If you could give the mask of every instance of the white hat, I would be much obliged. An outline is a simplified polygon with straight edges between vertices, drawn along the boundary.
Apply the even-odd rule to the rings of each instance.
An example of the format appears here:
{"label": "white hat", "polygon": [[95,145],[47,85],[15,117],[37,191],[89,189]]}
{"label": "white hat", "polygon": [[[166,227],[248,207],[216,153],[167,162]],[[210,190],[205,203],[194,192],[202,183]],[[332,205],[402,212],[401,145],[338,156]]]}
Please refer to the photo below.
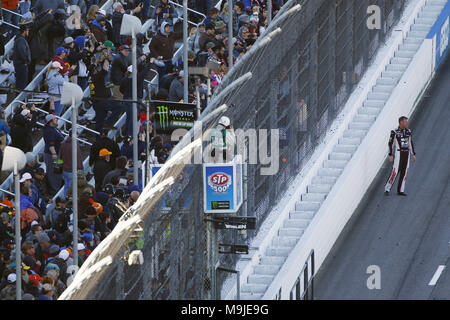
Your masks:
{"label": "white hat", "polygon": [[102,15],[106,16],[106,11],[102,9],[100,9],[96,12]]}
{"label": "white hat", "polygon": [[39,222],[35,220],[31,222],[31,227],[33,227],[35,225],[39,225]]}
{"label": "white hat", "polygon": [[82,243],[78,243],[77,245],[77,249],[78,251],[85,250],[85,245]]}
{"label": "white hat", "polygon": [[184,70],[180,70],[179,73],[179,77],[184,77]]}
{"label": "white hat", "polygon": [[113,5],[113,10],[115,10],[119,5],[123,5],[122,4],[119,0],[119,2],[115,2]]}
{"label": "white hat", "polygon": [[220,124],[226,127],[228,127],[229,126],[231,122],[229,118],[226,116],[222,116],[219,121],[218,124]]}
{"label": "white hat", "polygon": [[130,73],[132,73],[133,67],[131,64],[129,67],[128,65],[127,71]]}
{"label": "white hat", "polygon": [[10,273],[7,278],[7,279],[9,283],[13,283],[16,282],[16,274],[14,273]]}
{"label": "white hat", "polygon": [[26,117],[30,112],[30,110],[28,109],[23,109],[21,113],[22,116]]}
{"label": "white hat", "polygon": [[68,259],[70,254],[69,253],[66,249],[62,250],[61,250],[58,256],[61,259],[65,261]]}
{"label": "white hat", "polygon": [[74,39],[71,37],[67,37],[64,39],[64,43],[67,44],[69,44],[74,42]]}
{"label": "white hat", "polygon": [[26,160],[27,162],[31,162],[36,160],[36,157],[34,153],[32,152],[27,152],[26,154],[25,152]]}
{"label": "white hat", "polygon": [[27,172],[23,174],[21,180],[20,178],[20,183],[22,183],[26,181],[27,180],[33,179],[32,178],[32,177],[30,173]]}
{"label": "white hat", "polygon": [[63,69],[63,68],[60,63],[61,62],[55,61],[53,62],[52,63],[52,68],[56,68]]}

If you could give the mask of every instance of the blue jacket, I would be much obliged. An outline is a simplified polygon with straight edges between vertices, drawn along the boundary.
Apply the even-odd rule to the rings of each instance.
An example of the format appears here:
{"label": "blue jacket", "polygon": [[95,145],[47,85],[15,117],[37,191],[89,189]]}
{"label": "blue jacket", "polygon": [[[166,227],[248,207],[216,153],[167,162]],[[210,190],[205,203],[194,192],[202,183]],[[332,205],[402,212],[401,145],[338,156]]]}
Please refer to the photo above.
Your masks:
{"label": "blue jacket", "polygon": [[51,154],[50,150],[48,149],[52,146],[55,147],[55,152],[58,153],[61,145],[62,141],[64,141],[64,136],[60,133],[59,129],[54,128],[49,126],[50,125],[45,125],[44,129],[43,130],[43,136],[45,144],[44,152],[50,154]]}

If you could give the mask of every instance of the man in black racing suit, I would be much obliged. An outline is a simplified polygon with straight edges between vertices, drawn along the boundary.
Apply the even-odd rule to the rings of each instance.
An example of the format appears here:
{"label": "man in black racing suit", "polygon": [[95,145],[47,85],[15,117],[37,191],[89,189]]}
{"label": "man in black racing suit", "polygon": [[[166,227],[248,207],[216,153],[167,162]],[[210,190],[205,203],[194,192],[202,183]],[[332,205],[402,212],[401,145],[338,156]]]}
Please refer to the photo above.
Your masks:
{"label": "man in black racing suit", "polygon": [[385,186],[385,194],[388,195],[398,173],[400,174],[397,190],[397,194],[403,196],[408,195],[404,192],[405,188],[405,183],[409,166],[410,153],[412,153],[412,160],[416,162],[416,154],[413,143],[411,130],[408,127],[408,118],[404,116],[399,118],[399,127],[396,129],[391,131],[389,142],[389,158],[390,162],[393,162],[393,168],[391,173]]}

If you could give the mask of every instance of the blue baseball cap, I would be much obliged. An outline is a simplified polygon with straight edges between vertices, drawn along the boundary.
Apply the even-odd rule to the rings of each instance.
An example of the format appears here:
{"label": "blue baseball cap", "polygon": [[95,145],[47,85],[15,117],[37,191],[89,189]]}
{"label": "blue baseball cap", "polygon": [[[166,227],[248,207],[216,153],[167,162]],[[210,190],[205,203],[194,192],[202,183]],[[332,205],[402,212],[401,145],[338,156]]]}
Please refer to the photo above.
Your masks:
{"label": "blue baseball cap", "polygon": [[57,55],[61,55],[63,52],[67,52],[68,50],[63,47],[60,47],[56,49],[56,53]]}

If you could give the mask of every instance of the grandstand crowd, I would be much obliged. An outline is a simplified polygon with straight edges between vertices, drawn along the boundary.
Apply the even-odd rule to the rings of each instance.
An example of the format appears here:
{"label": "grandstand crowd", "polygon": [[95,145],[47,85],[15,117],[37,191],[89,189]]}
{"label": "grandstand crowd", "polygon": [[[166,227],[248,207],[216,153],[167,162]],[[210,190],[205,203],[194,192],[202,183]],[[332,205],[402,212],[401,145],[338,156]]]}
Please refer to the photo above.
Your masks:
{"label": "grandstand crowd", "polygon": [[[173,146],[164,136],[154,134],[152,127],[152,114],[148,120],[144,108],[137,113],[140,124],[139,141],[132,140],[132,104],[125,101],[132,99],[132,72],[138,72],[138,99],[183,101],[184,74],[182,61],[171,62],[183,35],[176,5],[168,0],[140,0],[114,1],[111,14],[100,8],[104,1],[94,0],[2,0],[3,20],[18,27],[3,24],[0,53],[5,53],[5,44],[12,39],[14,45],[11,57],[15,73],[15,89],[24,90],[37,73],[40,66],[45,68],[45,77],[41,87],[49,95],[49,99],[41,108],[48,112],[43,119],[43,130],[36,124],[42,114],[33,103],[25,103],[14,110],[11,117],[6,118],[4,105],[0,111],[0,150],[7,145],[21,149],[26,155],[27,163],[21,173],[20,192],[22,279],[16,279],[14,228],[15,221],[14,202],[4,194],[0,209],[0,300],[14,300],[16,296],[16,281],[22,281],[22,298],[29,300],[50,300],[58,298],[71,281],[70,265],[81,266],[93,250],[113,229],[121,216],[139,197],[143,185],[133,184],[132,157],[133,143],[138,143],[140,160],[147,160],[147,152],[152,163],[164,163],[169,156]],[[233,14],[233,65],[247,52],[266,28],[268,23],[267,1],[249,0],[233,2],[233,12],[229,13],[227,1],[215,3],[211,0],[189,1],[189,8],[204,14],[206,18],[199,19],[199,15],[190,14],[188,63],[190,67],[208,67],[208,76],[189,76],[189,103],[197,103],[197,89],[201,91],[200,104],[203,110],[206,106],[208,77],[213,91],[229,70],[228,44],[228,17]],[[90,104],[95,112],[95,118],[87,125],[99,133],[89,149],[89,168],[83,168],[82,153],[78,144],[77,175],[72,174],[72,142],[70,132],[64,132],[57,123],[67,107],[60,103],[61,88],[65,82],[73,82],[90,91]],[[138,71],[132,69],[131,62],[131,38],[119,34],[124,14],[136,15],[144,23],[149,19],[154,19],[154,32],[150,34],[137,33]],[[78,230],[72,229],[72,179],[78,179]],[[81,13],[80,25],[71,23],[67,8],[71,5],[79,6]],[[41,135],[45,144],[43,155],[33,153],[35,135]],[[158,76],[158,89],[154,92],[146,92],[144,80],[150,80]],[[124,130],[113,126],[124,112],[127,118]],[[279,0],[272,3],[273,17],[285,1]],[[150,142],[145,142],[146,120],[150,123]],[[85,171],[92,171],[95,183],[91,185]],[[79,243],[74,246],[72,232],[78,232]],[[109,137],[110,130],[116,130],[118,139]],[[78,250],[78,261],[73,261],[73,250]],[[62,187],[63,196],[55,196]]]}

